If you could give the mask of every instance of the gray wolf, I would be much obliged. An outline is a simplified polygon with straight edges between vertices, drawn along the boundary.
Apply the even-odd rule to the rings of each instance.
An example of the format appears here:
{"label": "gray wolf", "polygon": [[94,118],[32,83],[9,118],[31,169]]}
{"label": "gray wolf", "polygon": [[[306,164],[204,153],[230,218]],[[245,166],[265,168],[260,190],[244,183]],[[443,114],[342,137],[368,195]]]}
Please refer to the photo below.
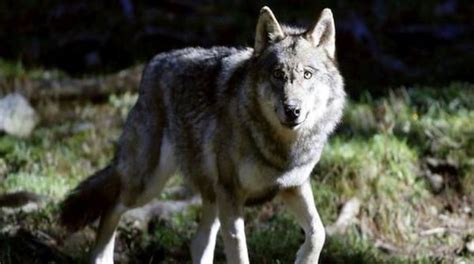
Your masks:
{"label": "gray wolf", "polygon": [[158,195],[170,176],[178,170],[200,192],[202,199],[202,217],[196,234],[191,243],[192,263],[212,263],[217,232],[221,229],[227,263],[249,263],[244,226],[244,206],[279,197],[295,216],[305,233],[305,240],[296,255],[296,263],[317,263],[325,240],[325,231],[314,202],[310,181],[311,171],[319,160],[324,145],[341,117],[345,100],[343,81],[336,64],[334,23],[331,11],[325,8],[316,22],[306,30],[279,24],[269,7],[263,7],[258,18],[254,47],[241,49],[224,47],[183,49],[157,55],[145,68],[139,90],[139,98],[130,112],[119,141],[117,153],[111,164],[79,184],[64,201],[60,218],[63,225],[74,231],[100,218],[96,243],[91,254],[93,263],[112,263],[115,231],[122,214],[129,209],[142,206]]}

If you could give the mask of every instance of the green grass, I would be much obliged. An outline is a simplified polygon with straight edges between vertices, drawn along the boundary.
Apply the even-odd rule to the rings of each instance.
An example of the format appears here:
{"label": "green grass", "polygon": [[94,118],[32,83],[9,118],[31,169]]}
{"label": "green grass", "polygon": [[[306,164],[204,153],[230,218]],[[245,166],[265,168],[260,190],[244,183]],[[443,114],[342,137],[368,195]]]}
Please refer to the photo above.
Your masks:
{"label": "green grass", "polygon": [[426,87],[399,90],[391,93],[386,97],[374,100],[367,96],[361,103],[352,103],[346,113],[343,131],[345,135],[368,136],[379,133],[393,135],[400,139],[405,140],[410,148],[418,152],[420,157],[430,157],[447,161],[453,164],[459,171],[460,178],[467,190],[472,189],[474,177],[474,85],[463,83],[454,83],[448,86],[438,89]]}
{"label": "green grass", "polygon": [[[26,190],[45,195],[57,199],[63,197],[66,192],[80,180],[106,164],[111,157],[114,145],[111,140],[118,135],[118,130],[103,130],[99,127],[93,126],[83,131],[80,130],[87,120],[79,120],[60,124],[50,124],[46,127],[41,127],[36,130],[30,139],[23,140],[6,135],[0,137],[0,152],[2,156],[0,160],[5,167],[6,172],[3,179],[0,183],[0,192],[8,192]],[[107,131],[111,135],[106,135]]]}
{"label": "green grass", "polygon": [[[456,260],[474,261],[473,257],[462,250],[464,239],[473,235],[472,230],[453,225],[463,221],[472,224],[472,216],[461,211],[463,207],[474,203],[474,85],[462,83],[454,83],[441,89],[422,87],[397,89],[380,98],[372,98],[367,95],[356,101],[350,101],[340,128],[327,145],[313,175],[313,188],[316,202],[324,223],[328,225],[336,220],[342,205],[354,196],[361,200],[362,206],[356,222],[350,226],[346,234],[328,237],[322,256],[323,263],[449,263]],[[87,102],[79,104],[48,102],[38,103],[37,107],[43,119],[30,139],[20,139],[5,135],[0,135],[0,193],[27,190],[50,197],[49,202],[38,211],[0,214],[0,226],[6,226],[9,231],[0,228],[0,246],[8,244],[8,251],[0,250],[0,263],[14,263],[20,258],[26,242],[44,248],[30,241],[32,237],[41,240],[38,230],[60,241],[68,237],[56,227],[55,218],[58,201],[81,180],[106,164],[112,156],[114,145],[129,109],[137,98],[136,94],[111,95],[108,101],[97,104]],[[190,257],[188,247],[199,218],[199,207],[175,215],[170,221],[153,219],[146,230],[138,230],[131,224],[124,224],[119,230],[117,251],[123,260],[138,263],[166,258],[165,263],[187,263]],[[304,237],[300,228],[278,202],[248,210],[246,215],[247,235],[250,257],[254,263],[291,263]],[[75,262],[84,261],[84,257],[75,250],[67,250],[57,246],[51,246],[51,251],[43,251]],[[446,187],[439,193],[433,193],[427,178],[428,173],[442,174]],[[420,231],[444,226],[461,231],[423,237]],[[219,238],[216,253],[216,263],[224,262],[222,242]],[[378,246],[382,242],[396,249],[387,253]],[[25,233],[10,235],[14,225],[20,226]],[[12,65],[10,76],[21,73],[21,66]],[[427,159],[434,159],[444,166],[434,167],[428,163]],[[86,249],[92,241],[89,237],[82,246]]]}
{"label": "green grass", "polygon": [[[316,195],[318,204],[324,205],[331,204],[331,210],[330,215],[323,214],[323,218],[328,222],[334,221],[336,217],[335,207],[354,196],[359,198],[365,206],[361,216],[374,220],[373,224],[378,227],[378,231],[388,235],[395,240],[399,240],[402,233],[412,232],[411,227],[412,223],[408,221],[403,225],[406,230],[401,230],[392,228],[393,219],[397,219],[408,214],[412,215],[416,213],[414,205],[419,203],[426,195],[425,183],[417,175],[416,169],[417,159],[417,153],[408,147],[406,143],[392,136],[384,135],[376,135],[367,140],[359,139],[352,139],[348,141],[337,137],[333,139],[322,155],[322,159],[316,171],[318,175],[314,185],[314,191]],[[337,193],[337,200],[332,197],[327,198],[325,193]],[[319,197],[319,189],[329,189],[322,192],[323,196]]]}
{"label": "green grass", "polygon": [[66,76],[64,72],[57,70],[47,70],[40,68],[25,68],[21,62],[13,62],[7,61],[0,59],[0,79],[5,79],[9,80],[14,79],[23,79],[27,78],[32,79],[44,79],[49,80],[56,79],[60,79]]}

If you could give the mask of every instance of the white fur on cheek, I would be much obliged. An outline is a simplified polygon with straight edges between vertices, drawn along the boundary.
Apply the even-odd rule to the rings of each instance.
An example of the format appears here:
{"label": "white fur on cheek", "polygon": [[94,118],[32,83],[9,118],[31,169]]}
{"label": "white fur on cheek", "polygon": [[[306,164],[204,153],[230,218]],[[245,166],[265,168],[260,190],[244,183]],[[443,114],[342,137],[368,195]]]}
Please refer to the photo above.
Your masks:
{"label": "white fur on cheek", "polygon": [[326,111],[329,98],[330,91],[330,87],[323,83],[317,82],[315,86],[315,91],[311,93],[312,99],[305,100],[303,101],[306,103],[305,108],[310,110],[306,122],[310,126],[312,126],[321,119]]}

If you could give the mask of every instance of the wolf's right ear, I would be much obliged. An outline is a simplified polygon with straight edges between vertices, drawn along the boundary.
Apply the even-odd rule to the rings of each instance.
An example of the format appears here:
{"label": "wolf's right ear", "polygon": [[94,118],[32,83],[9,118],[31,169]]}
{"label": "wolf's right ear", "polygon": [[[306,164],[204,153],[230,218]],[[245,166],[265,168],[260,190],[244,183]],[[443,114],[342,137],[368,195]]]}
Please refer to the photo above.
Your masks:
{"label": "wolf's right ear", "polygon": [[284,38],[284,34],[282,29],[269,7],[265,6],[260,10],[260,13],[256,28],[256,32],[254,48],[254,56],[259,56],[261,53],[267,46],[271,42],[280,40]]}

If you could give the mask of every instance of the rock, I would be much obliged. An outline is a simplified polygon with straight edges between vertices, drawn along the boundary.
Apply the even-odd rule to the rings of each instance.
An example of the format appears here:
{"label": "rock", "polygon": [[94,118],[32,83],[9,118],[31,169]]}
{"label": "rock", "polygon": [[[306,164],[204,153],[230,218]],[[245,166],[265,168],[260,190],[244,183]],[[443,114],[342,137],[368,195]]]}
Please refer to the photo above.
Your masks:
{"label": "rock", "polygon": [[472,211],[471,207],[466,205],[467,206],[463,206],[462,211],[464,213],[469,215],[469,213],[470,215]]}
{"label": "rock", "polygon": [[438,174],[434,173],[430,173],[429,175],[428,173],[428,179],[431,187],[434,193],[440,193],[442,190],[444,186],[444,180],[442,176]]}
{"label": "rock", "polygon": [[39,121],[39,116],[26,99],[22,95],[18,94],[10,94],[0,99],[0,131],[4,131],[9,134],[19,137],[28,137],[31,133]]}
{"label": "rock", "polygon": [[466,247],[467,251],[471,253],[472,254],[474,254],[474,238],[470,240],[471,241],[466,242]]}

